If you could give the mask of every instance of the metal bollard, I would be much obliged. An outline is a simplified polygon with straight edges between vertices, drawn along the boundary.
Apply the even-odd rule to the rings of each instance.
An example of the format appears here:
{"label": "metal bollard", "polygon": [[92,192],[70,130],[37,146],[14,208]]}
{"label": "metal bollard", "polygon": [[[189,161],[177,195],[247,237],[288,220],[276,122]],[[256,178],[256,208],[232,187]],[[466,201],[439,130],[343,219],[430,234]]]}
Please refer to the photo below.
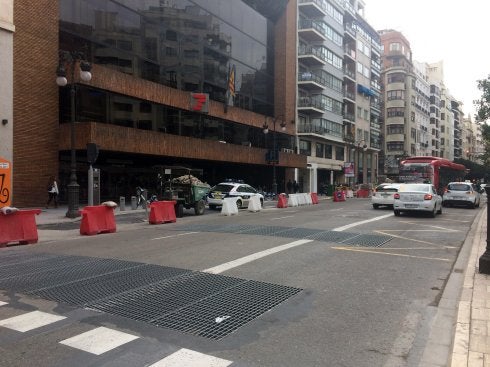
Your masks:
{"label": "metal bollard", "polygon": [[131,208],[132,210],[136,210],[137,208],[137,198],[135,196],[131,196]]}
{"label": "metal bollard", "polygon": [[121,196],[120,199],[119,209],[120,211],[124,211],[126,210],[125,207],[125,197]]}
{"label": "metal bollard", "polygon": [[149,190],[143,189],[143,190],[142,195],[144,199],[144,201],[142,202],[142,206],[146,211],[147,207],[148,191]]}

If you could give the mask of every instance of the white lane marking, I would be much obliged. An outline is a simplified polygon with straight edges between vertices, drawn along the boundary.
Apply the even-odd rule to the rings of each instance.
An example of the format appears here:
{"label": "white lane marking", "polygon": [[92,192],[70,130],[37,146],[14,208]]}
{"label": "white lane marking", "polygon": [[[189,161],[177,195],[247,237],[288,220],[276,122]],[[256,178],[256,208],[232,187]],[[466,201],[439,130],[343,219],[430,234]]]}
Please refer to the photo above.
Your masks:
{"label": "white lane marking", "polygon": [[453,249],[457,247],[451,246],[441,245],[439,244],[421,240],[419,240],[407,237],[396,235],[392,233],[392,232],[397,230],[386,230],[380,231],[382,230],[376,230],[378,231],[374,231],[374,232],[393,237],[415,242],[420,243],[427,244],[433,246],[436,248]]}
{"label": "white lane marking", "polygon": [[99,327],[89,331],[61,341],[59,343],[97,355],[102,354],[119,346],[139,338],[140,337],[104,327]]}
{"label": "white lane marking", "polygon": [[299,240],[272,248],[259,252],[228,262],[202,271],[214,274],[218,274],[230,269],[240,266],[247,263],[272,254],[305,244],[314,241],[310,240],[302,239],[304,240]]}
{"label": "white lane marking", "polygon": [[7,302],[0,301],[0,306],[2,306],[8,304]]}
{"label": "white lane marking", "polygon": [[381,216],[377,217],[376,217],[366,220],[358,222],[352,223],[348,225],[332,229],[332,231],[338,231],[340,232],[353,227],[360,225],[387,218],[395,215],[392,213]]}
{"label": "white lane marking", "polygon": [[449,262],[452,260],[445,258],[427,257],[423,256],[419,256],[404,254],[393,253],[389,252],[372,250],[343,247],[332,247],[332,249],[348,251],[357,252],[368,253],[382,255],[394,256],[410,258],[429,260],[432,260]]}
{"label": "white lane marking", "polygon": [[291,218],[295,216],[291,215],[290,216],[286,216],[280,217],[272,218],[269,220],[278,220],[287,218]]}
{"label": "white lane marking", "polygon": [[[421,226],[426,227],[439,229],[451,232],[461,232],[458,230],[452,229],[439,226],[431,225],[424,224],[417,222],[401,221],[401,223],[413,224],[417,226]],[[411,229],[407,229],[406,231],[412,231]]]}
{"label": "white lane marking", "polygon": [[50,314],[40,311],[34,311],[25,314],[2,320],[0,320],[0,326],[3,326],[7,328],[21,332],[25,332],[62,320],[67,317]]}
{"label": "white lane marking", "polygon": [[150,239],[152,240],[156,240],[170,238],[182,236],[186,235],[200,233],[198,232],[187,232],[185,233],[178,234],[176,235],[172,235],[161,237]]}
{"label": "white lane marking", "polygon": [[226,367],[233,363],[233,362],[197,352],[195,351],[183,348],[174,353],[151,365],[148,367]]}

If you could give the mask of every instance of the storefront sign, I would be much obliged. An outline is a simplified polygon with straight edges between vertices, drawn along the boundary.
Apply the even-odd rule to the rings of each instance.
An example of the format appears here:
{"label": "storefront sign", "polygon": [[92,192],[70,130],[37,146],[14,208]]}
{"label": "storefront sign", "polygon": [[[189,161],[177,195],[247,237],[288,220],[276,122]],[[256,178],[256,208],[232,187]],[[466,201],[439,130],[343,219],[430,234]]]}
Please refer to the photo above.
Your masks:
{"label": "storefront sign", "polygon": [[345,177],[353,177],[355,176],[354,169],[354,162],[344,162],[344,171]]}
{"label": "storefront sign", "polygon": [[209,99],[209,94],[205,93],[191,93],[190,96],[190,109],[193,111],[204,113],[208,113]]}

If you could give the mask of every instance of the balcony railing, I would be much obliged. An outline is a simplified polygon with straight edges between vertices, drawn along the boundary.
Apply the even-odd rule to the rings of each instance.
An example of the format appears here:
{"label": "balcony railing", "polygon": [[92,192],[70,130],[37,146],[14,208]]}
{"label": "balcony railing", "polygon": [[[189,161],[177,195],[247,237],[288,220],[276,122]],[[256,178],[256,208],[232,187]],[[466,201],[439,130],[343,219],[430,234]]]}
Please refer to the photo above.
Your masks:
{"label": "balcony railing", "polygon": [[327,135],[331,136],[342,137],[342,133],[340,132],[329,129],[323,126],[318,125],[314,124],[299,124],[298,127],[298,133],[308,133],[320,135]]}
{"label": "balcony railing", "polygon": [[344,112],[343,115],[342,113],[344,119],[355,122],[355,115],[351,113]]}
{"label": "balcony railing", "polygon": [[355,101],[355,94],[349,91],[345,90],[343,92],[344,97],[348,98]]}
{"label": "balcony railing", "polygon": [[315,98],[309,97],[300,97],[298,103],[298,107],[307,108],[313,108],[318,109],[322,111],[325,111],[325,105],[319,100]]}
{"label": "balcony railing", "polygon": [[355,79],[355,72],[350,70],[351,69],[344,68],[344,74],[352,78],[353,79]]}
{"label": "balcony railing", "polygon": [[315,56],[324,62],[326,62],[326,56],[324,53],[322,48],[308,45],[309,46],[301,46],[298,51],[298,55],[301,56]]}
{"label": "balcony railing", "polygon": [[303,72],[298,75],[298,81],[301,82],[314,82],[324,86],[326,85],[326,80],[317,74],[310,72]]}
{"label": "balcony railing", "polygon": [[321,21],[304,19],[299,22],[299,29],[302,30],[309,29],[313,29],[320,33],[320,34],[326,38],[325,22]]}

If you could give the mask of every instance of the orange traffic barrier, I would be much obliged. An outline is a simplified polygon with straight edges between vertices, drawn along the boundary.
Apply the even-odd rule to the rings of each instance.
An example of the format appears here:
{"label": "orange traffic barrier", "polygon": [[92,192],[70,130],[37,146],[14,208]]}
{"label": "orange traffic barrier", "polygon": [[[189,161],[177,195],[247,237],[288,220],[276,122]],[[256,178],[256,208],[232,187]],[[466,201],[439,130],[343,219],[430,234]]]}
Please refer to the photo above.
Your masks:
{"label": "orange traffic barrier", "polygon": [[80,210],[82,217],[80,225],[80,235],[95,235],[101,233],[112,233],[116,232],[116,225],[115,221],[114,208],[109,206],[103,205],[97,206],[87,206]]}
{"label": "orange traffic barrier", "polygon": [[176,218],[175,207],[176,201],[155,201],[150,204],[150,208],[149,221],[150,224],[159,224],[167,222],[176,222]]}
{"label": "orange traffic barrier", "polygon": [[338,202],[345,201],[346,199],[346,194],[344,190],[338,190],[334,192],[333,199],[334,202]]}
{"label": "orange traffic barrier", "polygon": [[310,193],[312,201],[312,204],[319,204],[318,196],[317,193],[312,193],[314,192]]}
{"label": "orange traffic barrier", "polygon": [[277,208],[287,208],[288,206],[288,200],[285,194],[281,193],[280,195],[279,193],[278,199]]}
{"label": "orange traffic barrier", "polygon": [[0,247],[3,247],[12,242],[18,242],[21,244],[30,244],[38,242],[38,233],[35,219],[35,215],[41,214],[41,209],[34,209],[30,210],[20,210],[7,214],[0,213]]}

